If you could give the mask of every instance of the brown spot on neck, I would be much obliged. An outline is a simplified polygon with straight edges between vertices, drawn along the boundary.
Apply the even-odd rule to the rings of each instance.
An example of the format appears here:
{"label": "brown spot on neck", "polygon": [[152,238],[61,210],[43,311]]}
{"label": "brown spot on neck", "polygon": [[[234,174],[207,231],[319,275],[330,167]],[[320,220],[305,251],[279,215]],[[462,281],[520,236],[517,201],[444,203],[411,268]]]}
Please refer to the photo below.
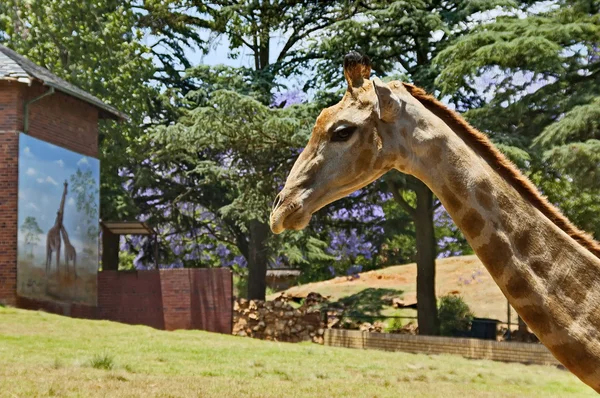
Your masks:
{"label": "brown spot on neck", "polygon": [[534,332],[539,338],[550,333],[551,333],[551,327],[552,323],[548,315],[539,306],[533,305],[527,305],[525,306],[516,308],[517,312],[526,323]]}
{"label": "brown spot on neck", "polygon": [[493,200],[492,195],[493,189],[491,183],[487,180],[481,180],[477,185],[475,194],[475,198],[480,206],[487,211],[491,211],[493,204]]}
{"label": "brown spot on neck", "polygon": [[470,209],[464,216],[461,221],[461,226],[471,239],[475,239],[479,237],[485,225],[485,222],[482,216],[474,209]]}
{"label": "brown spot on neck", "polygon": [[525,230],[520,230],[515,234],[514,239],[514,243],[515,247],[519,254],[525,257],[532,255],[533,245],[533,231]]}
{"label": "brown spot on neck", "polygon": [[444,204],[448,211],[453,212],[458,212],[462,207],[462,203],[459,199],[448,187],[449,186],[444,185],[441,190],[442,197],[441,198]]}
{"label": "brown spot on neck", "polygon": [[484,264],[492,276],[496,279],[500,278],[512,257],[513,256],[509,241],[503,236],[495,233],[490,236],[489,242],[481,246],[475,250],[478,256]]}
{"label": "brown spot on neck", "polygon": [[514,275],[510,277],[506,286],[506,291],[509,296],[513,298],[518,299],[526,297],[529,293],[531,289],[531,282],[526,274],[522,275]]}

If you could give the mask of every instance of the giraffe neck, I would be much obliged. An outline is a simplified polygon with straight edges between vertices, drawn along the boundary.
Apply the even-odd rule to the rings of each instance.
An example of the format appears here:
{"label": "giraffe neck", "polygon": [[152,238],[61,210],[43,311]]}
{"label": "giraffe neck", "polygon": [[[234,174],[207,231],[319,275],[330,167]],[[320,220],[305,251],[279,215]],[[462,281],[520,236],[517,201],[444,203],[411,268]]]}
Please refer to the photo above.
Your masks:
{"label": "giraffe neck", "polygon": [[61,229],[61,231],[63,239],[64,240],[66,245],[70,245],[70,242],[68,234],[64,226],[62,226]]}
{"label": "giraffe neck", "polygon": [[63,193],[61,199],[59,210],[59,211],[62,215],[64,211],[65,201],[67,193],[67,185],[65,182]]}
{"label": "giraffe neck", "polygon": [[600,260],[563,231],[529,202],[457,134],[438,117],[421,106],[410,146],[412,151],[421,161],[415,159],[411,172],[426,183],[441,201],[474,250],[512,305],[536,335],[564,365],[586,383],[600,393]]}

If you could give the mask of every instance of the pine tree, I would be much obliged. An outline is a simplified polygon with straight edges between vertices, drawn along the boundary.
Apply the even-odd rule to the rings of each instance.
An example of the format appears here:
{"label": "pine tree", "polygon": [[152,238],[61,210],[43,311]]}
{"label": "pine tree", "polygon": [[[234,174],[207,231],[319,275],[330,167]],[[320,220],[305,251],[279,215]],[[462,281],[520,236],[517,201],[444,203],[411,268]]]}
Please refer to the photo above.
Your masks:
{"label": "pine tree", "polygon": [[552,201],[559,204],[564,212],[581,227],[600,237],[600,224],[594,216],[600,209],[597,199],[600,193],[600,1],[556,1],[536,13],[528,12],[525,16],[500,16],[495,22],[478,27],[470,34],[458,40],[438,55],[435,63],[442,70],[436,81],[445,94],[485,92],[491,98],[488,102],[467,112],[467,117],[478,127],[490,135],[495,142],[527,150],[516,154],[518,162]]}

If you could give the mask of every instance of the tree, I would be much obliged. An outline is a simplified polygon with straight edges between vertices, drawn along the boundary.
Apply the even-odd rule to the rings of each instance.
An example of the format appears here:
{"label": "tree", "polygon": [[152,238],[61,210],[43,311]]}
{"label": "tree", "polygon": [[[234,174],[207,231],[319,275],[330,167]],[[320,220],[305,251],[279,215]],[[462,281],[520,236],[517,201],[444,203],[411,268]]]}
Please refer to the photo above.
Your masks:
{"label": "tree", "polygon": [[99,232],[98,228],[99,212],[97,200],[99,192],[96,185],[97,181],[93,176],[91,170],[82,171],[79,167],[76,172],[70,176],[71,190],[74,194],[76,207],[79,212],[84,214],[86,218],[82,220],[85,224],[85,232],[90,241],[95,241]]}
{"label": "tree", "polygon": [[[181,88],[179,63],[189,66],[184,53],[186,46],[204,45],[196,31],[206,23],[190,15],[202,9],[201,2],[182,0],[155,1],[119,0],[81,1],[69,0],[37,0],[31,1],[8,0],[0,2],[0,41],[60,77],[89,92],[128,115],[131,120],[120,123],[108,121],[100,124],[99,151],[102,164],[101,193],[102,218],[131,218],[138,214],[123,186],[118,169],[134,165],[139,161],[137,143],[147,125],[165,123],[176,118],[172,104]],[[151,46],[143,43],[147,41],[155,41]]]}
{"label": "tree", "polygon": [[473,94],[484,82],[490,101],[467,112],[468,118],[497,142],[522,148],[528,152],[517,153],[517,161],[552,202],[559,204],[563,211],[580,227],[600,238],[600,223],[591,215],[599,210],[597,198],[600,194],[599,164],[600,160],[600,56],[599,48],[600,26],[600,3],[596,1],[557,1],[540,12],[527,14],[525,18],[506,16],[498,18],[495,22],[478,27],[471,33],[458,40],[437,56],[436,63],[442,70],[437,80],[444,93],[464,92]]}
{"label": "tree", "polygon": [[[283,182],[286,165],[293,161],[294,153],[290,148],[297,148],[306,136],[311,120],[291,109],[274,109],[264,105],[249,95],[261,96],[261,92],[253,92],[244,77],[245,70],[237,71],[231,68],[218,67],[219,73],[208,73],[210,68],[200,67],[195,71],[191,71],[189,76],[200,80],[198,90],[190,93],[189,98],[200,105],[193,108],[176,124],[155,129],[145,140],[152,161],[143,162],[132,175],[134,194],[139,199],[138,204],[154,224],[169,222],[180,231],[203,231],[224,244],[238,248],[251,267],[265,267],[258,271],[265,273],[270,254],[266,240],[270,235],[267,222],[269,205],[277,190],[277,181]],[[250,274],[250,278],[249,293],[264,297],[264,276],[256,281]],[[237,90],[248,95],[223,89],[214,91],[212,87],[225,87],[221,85],[238,85]]]}
{"label": "tree", "polygon": [[24,240],[26,245],[30,245],[31,249],[31,256],[33,256],[33,252],[34,248],[39,242],[39,235],[43,233],[37,222],[36,218],[31,216],[27,216],[21,228],[25,235]]}
{"label": "tree", "polygon": [[[297,141],[299,129],[293,117],[282,118],[281,122],[293,124],[275,135],[271,129],[277,129],[277,117],[264,119],[267,107],[272,102],[274,89],[280,85],[278,78],[300,72],[293,67],[301,43],[325,28],[356,13],[360,2],[335,1],[326,3],[294,2],[246,2],[212,1],[202,3],[204,12],[199,16],[211,34],[226,37],[230,44],[230,57],[237,58],[242,48],[248,49],[254,62],[252,68],[196,67],[190,73],[186,84],[194,87],[187,97],[190,101],[183,108],[199,110],[206,119],[194,127],[198,133],[201,124],[213,126],[210,118],[221,118],[218,127],[211,134],[227,132],[210,144],[222,149],[218,156],[209,150],[213,157],[188,158],[188,166],[195,171],[197,176],[203,180],[205,189],[219,194],[205,196],[199,203],[215,217],[214,222],[219,225],[219,236],[224,230],[230,238],[225,241],[236,246],[248,261],[249,277],[249,298],[264,298],[267,261],[274,256],[273,245],[269,244],[268,209],[278,185],[269,181],[282,170],[281,166],[288,165],[295,154],[294,149],[303,146],[306,136]],[[214,91],[225,88],[250,96],[255,102],[243,97],[236,98],[237,103],[222,104],[232,113],[215,114],[208,111],[207,104],[216,105],[214,101],[232,100],[231,93]],[[232,167],[253,182],[243,185],[238,182],[246,180],[228,172],[220,175],[227,181],[218,181],[210,174],[215,170],[225,171],[225,163],[231,159],[239,163],[240,168]],[[284,45],[276,50],[271,44],[271,38],[281,33],[286,37]],[[266,146],[256,153],[248,151],[254,141]],[[151,162],[163,161],[170,156],[157,154]],[[314,109],[307,110],[299,117],[304,120],[307,112],[314,116]],[[252,114],[243,113],[251,102]],[[267,125],[258,126],[252,122],[259,120]],[[155,141],[159,136],[153,135],[147,142]],[[246,128],[239,128],[240,119]],[[196,145],[204,141],[200,140],[192,142]],[[247,135],[236,133],[239,129]],[[227,143],[228,148],[218,146]],[[197,166],[203,161],[203,169]],[[176,130],[169,128],[169,134]],[[185,122],[178,124],[180,129]],[[164,177],[155,177],[164,181]]]}
{"label": "tree", "polygon": [[[373,69],[379,76],[391,72],[400,72],[395,76],[409,80],[433,93],[436,87],[434,82],[440,68],[431,61],[454,40],[470,31],[473,19],[480,12],[497,8],[511,8],[517,2],[502,0],[443,2],[439,1],[374,1],[362,2],[366,10],[357,17],[340,21],[325,33],[307,54],[305,63],[316,63],[320,73],[310,84],[315,85],[323,84],[333,88],[343,80],[339,67],[339,61],[349,50],[356,50],[369,56],[373,62]],[[439,202],[423,183],[411,177],[390,173],[385,178],[389,190],[397,202],[411,218],[414,223],[417,249],[417,291],[419,332],[423,334],[438,334],[437,303],[435,295],[435,271],[436,243],[433,216]],[[480,103],[480,99],[456,94],[450,98],[456,104]]]}

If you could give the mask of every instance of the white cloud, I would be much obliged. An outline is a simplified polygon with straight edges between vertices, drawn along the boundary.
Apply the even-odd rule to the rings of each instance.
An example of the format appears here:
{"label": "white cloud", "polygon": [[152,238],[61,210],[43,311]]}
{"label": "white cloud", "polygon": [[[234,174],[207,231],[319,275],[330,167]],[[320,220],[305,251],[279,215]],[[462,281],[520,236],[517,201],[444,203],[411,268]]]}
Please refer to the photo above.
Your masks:
{"label": "white cloud", "polygon": [[31,151],[30,148],[31,147],[26,146],[28,147],[25,147],[23,151],[24,155],[30,157],[34,157],[34,156]]}
{"label": "white cloud", "polygon": [[33,167],[32,169],[31,167],[27,169],[26,174],[26,175],[30,176],[34,176],[38,173],[37,172]]}
{"label": "white cloud", "polygon": [[44,179],[42,178],[37,178],[37,179],[36,181],[41,184],[44,183]]}
{"label": "white cloud", "polygon": [[63,168],[64,166],[64,161],[60,159],[58,160],[55,161],[55,162],[58,166],[59,164],[59,167]]}
{"label": "white cloud", "polygon": [[28,203],[28,207],[34,209],[35,211],[39,211],[39,209],[34,203],[30,202]]}
{"label": "white cloud", "polygon": [[52,178],[53,177],[47,176],[45,180],[45,182],[51,183],[52,184],[56,186],[59,184]]}
{"label": "white cloud", "polygon": [[25,197],[25,193],[23,191],[19,190],[18,193],[18,198],[20,199],[24,199]]}
{"label": "white cloud", "polygon": [[89,163],[86,157],[82,157],[77,163],[78,166],[87,165],[89,165]]}
{"label": "white cloud", "polygon": [[75,204],[75,200],[73,198],[69,198],[67,202],[67,205],[72,206],[76,205]]}

